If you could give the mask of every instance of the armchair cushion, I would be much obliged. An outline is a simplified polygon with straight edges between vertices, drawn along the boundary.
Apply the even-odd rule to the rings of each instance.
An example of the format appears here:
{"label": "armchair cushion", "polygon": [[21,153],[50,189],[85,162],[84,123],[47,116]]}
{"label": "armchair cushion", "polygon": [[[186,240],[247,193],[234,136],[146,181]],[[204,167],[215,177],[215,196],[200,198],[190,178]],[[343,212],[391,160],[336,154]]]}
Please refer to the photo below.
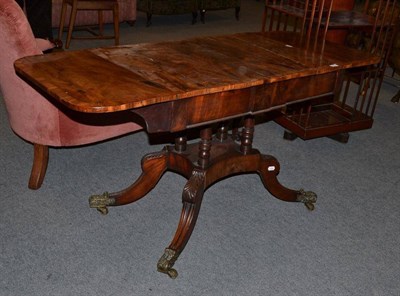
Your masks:
{"label": "armchair cushion", "polygon": [[117,114],[90,114],[68,111],[40,94],[16,75],[13,64],[18,59],[26,56],[43,54],[35,39],[26,17],[21,9],[14,0],[1,0],[0,5],[0,51],[0,87],[5,103],[10,124],[15,133],[29,142],[50,146],[70,146],[81,145],[100,141],[141,129],[140,126],[131,121],[129,112]]}
{"label": "armchair cushion", "polygon": [[[17,76],[14,69],[14,63],[17,59],[27,56],[44,54],[40,51],[50,45],[44,40],[35,39],[27,19],[20,6],[13,0],[0,0],[0,7],[0,89],[5,105],[10,125],[14,132],[25,140],[34,144],[34,159],[28,187],[32,189],[37,189],[41,187],[47,168],[49,156],[49,146],[73,146],[93,143],[119,136],[142,129],[141,127],[132,121],[131,112],[124,112],[109,114],[89,114],[67,110],[49,98],[44,97]],[[63,54],[60,52],[53,55]]]}

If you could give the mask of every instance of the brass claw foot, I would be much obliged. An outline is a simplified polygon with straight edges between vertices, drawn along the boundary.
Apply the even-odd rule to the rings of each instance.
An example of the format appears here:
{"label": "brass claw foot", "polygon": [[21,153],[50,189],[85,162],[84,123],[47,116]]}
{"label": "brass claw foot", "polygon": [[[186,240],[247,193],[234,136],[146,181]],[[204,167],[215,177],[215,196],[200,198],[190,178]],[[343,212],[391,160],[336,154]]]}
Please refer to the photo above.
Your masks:
{"label": "brass claw foot", "polygon": [[310,191],[305,191],[302,189],[301,188],[298,192],[297,199],[298,202],[300,202],[304,203],[308,210],[312,211],[315,207],[314,202],[315,204],[317,200],[317,196],[314,192]]}
{"label": "brass claw foot", "polygon": [[172,267],[177,259],[178,257],[177,251],[170,249],[167,248],[162,256],[159,260],[157,264],[157,270],[160,272],[167,274],[170,278],[174,279],[178,276],[178,272],[174,269]]}
{"label": "brass claw foot", "polygon": [[107,192],[105,192],[101,195],[94,195],[90,196],[89,200],[89,204],[90,208],[95,208],[101,213],[105,216],[108,212],[108,210],[107,206],[114,205],[115,201],[115,199],[109,197],[109,193]]}

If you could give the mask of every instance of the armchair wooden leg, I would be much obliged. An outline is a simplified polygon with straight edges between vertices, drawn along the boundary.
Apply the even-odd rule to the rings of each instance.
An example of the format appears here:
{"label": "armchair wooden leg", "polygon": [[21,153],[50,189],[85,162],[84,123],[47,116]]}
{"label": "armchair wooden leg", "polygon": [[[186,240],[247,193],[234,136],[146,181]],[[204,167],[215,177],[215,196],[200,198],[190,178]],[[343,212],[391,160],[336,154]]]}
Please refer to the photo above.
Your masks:
{"label": "armchair wooden leg", "polygon": [[65,48],[67,49],[69,48],[72,37],[73,30],[75,23],[77,11],[77,9],[76,5],[73,5],[71,9],[71,12],[69,24],[67,36]]}
{"label": "armchair wooden leg", "polygon": [[49,155],[49,147],[45,145],[35,144],[34,145],[34,159],[28,186],[31,189],[35,190],[40,188],[43,182],[46,172],[48,163]]}
{"label": "armchair wooden leg", "polygon": [[119,45],[120,34],[119,29],[119,10],[118,5],[116,5],[113,10],[114,29],[114,31],[115,45]]}
{"label": "armchair wooden leg", "polygon": [[67,4],[63,2],[62,7],[60,21],[59,26],[58,39],[61,40],[62,40],[63,31],[65,22],[65,18],[67,10]]}

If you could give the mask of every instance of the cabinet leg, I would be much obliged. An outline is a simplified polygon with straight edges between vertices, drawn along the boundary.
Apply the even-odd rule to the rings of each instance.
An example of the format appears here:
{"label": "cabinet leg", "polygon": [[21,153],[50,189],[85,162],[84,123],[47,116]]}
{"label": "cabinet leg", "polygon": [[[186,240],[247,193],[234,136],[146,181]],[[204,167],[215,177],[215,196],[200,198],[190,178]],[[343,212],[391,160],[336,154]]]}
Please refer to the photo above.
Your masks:
{"label": "cabinet leg", "polygon": [[238,7],[235,7],[235,16],[236,20],[239,20],[240,16],[240,6],[236,6]]}
{"label": "cabinet leg", "polygon": [[192,12],[192,25],[196,24],[197,22],[197,18],[198,14],[197,11],[193,11],[195,12]]}
{"label": "cabinet leg", "polygon": [[344,144],[348,142],[349,138],[349,133],[339,133],[334,135],[328,136],[329,138],[334,140],[336,141]]}
{"label": "cabinet leg", "polygon": [[151,26],[152,22],[152,15],[151,13],[147,13],[146,26],[147,27]]}
{"label": "cabinet leg", "polygon": [[284,133],[283,138],[286,140],[292,141],[296,139],[297,139],[298,136],[295,134],[289,131],[285,130]]}

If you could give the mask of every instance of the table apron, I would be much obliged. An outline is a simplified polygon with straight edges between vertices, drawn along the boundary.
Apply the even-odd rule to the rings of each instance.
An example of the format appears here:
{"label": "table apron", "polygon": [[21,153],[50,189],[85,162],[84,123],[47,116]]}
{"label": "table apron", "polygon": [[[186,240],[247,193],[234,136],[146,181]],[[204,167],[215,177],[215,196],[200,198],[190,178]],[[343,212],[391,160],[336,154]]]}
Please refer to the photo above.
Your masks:
{"label": "table apron", "polygon": [[210,94],[203,95],[152,105],[130,110],[134,113],[143,118],[146,123],[147,132],[151,133],[164,132],[175,132],[182,131],[189,128],[226,120],[247,115],[262,113],[281,108],[288,104],[334,93],[338,77],[338,71],[280,81],[241,89],[231,90]]}

